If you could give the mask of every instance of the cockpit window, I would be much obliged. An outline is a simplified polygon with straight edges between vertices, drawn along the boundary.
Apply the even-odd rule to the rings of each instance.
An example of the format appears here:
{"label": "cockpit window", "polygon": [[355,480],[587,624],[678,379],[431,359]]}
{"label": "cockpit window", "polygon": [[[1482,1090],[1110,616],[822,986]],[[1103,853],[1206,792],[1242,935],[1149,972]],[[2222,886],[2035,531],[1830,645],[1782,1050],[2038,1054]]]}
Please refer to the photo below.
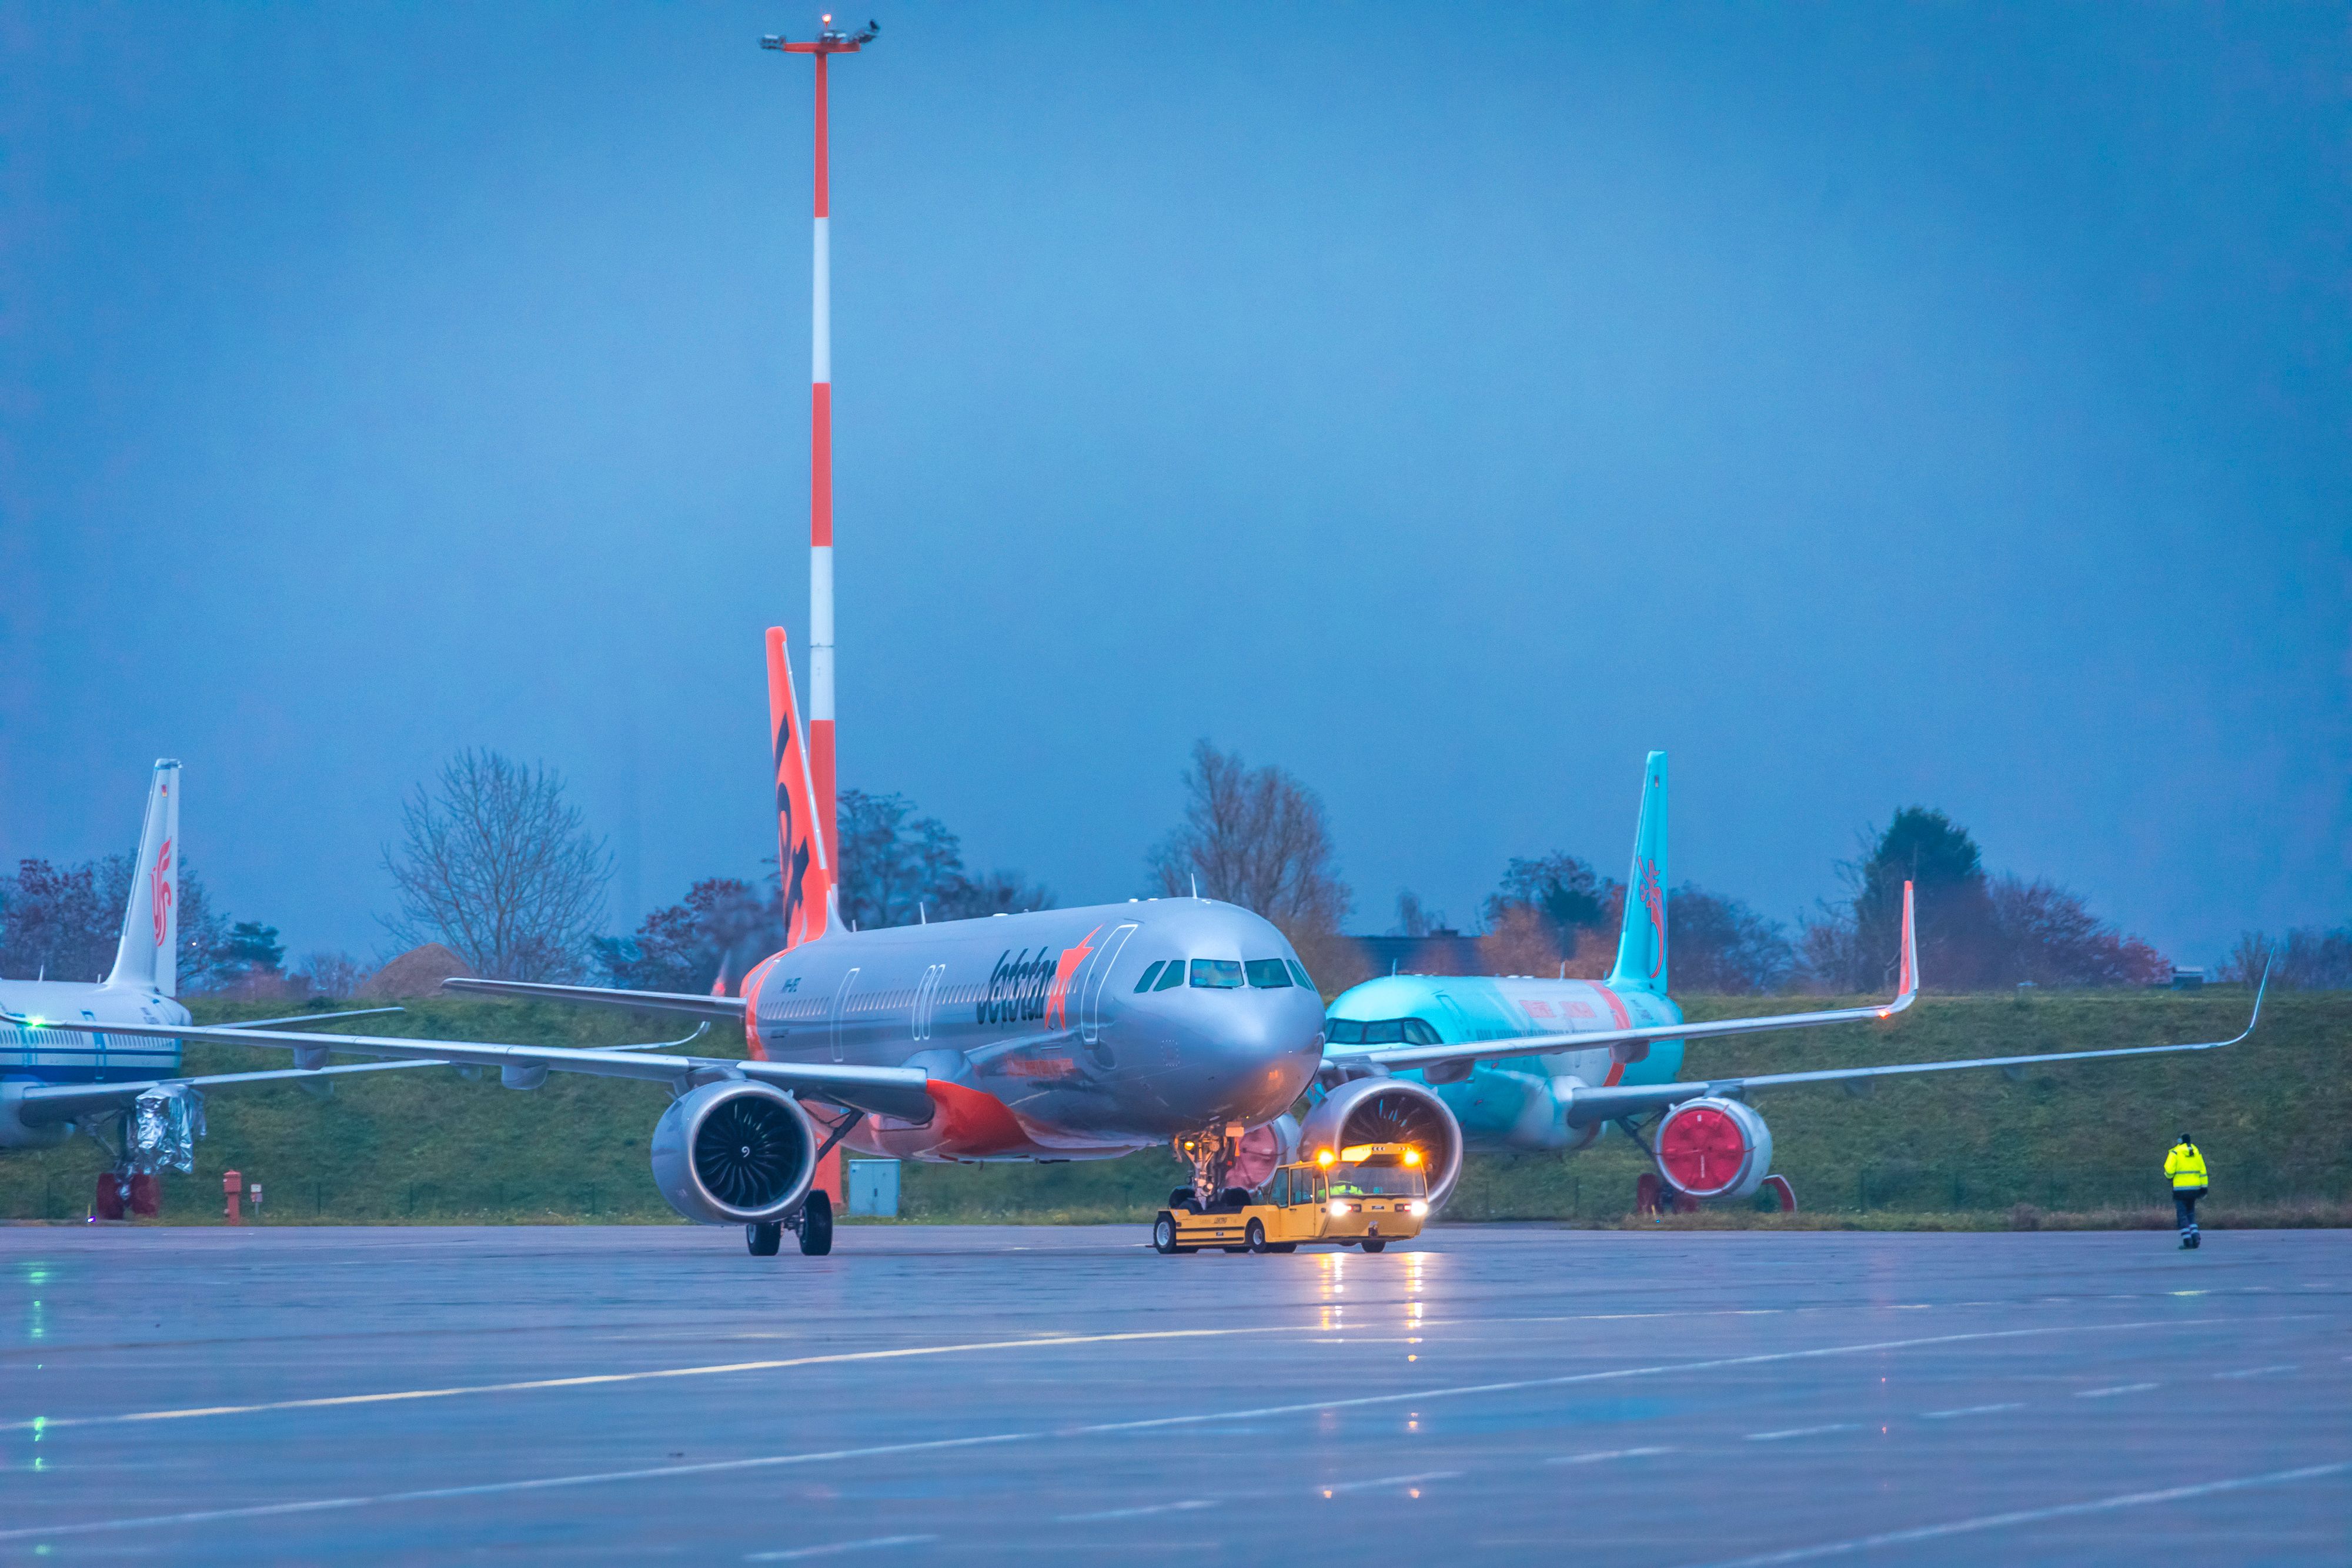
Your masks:
{"label": "cockpit window", "polygon": [[1190,961],[1190,978],[1192,987],[1206,988],[1237,988],[1244,985],[1244,966],[1237,961],[1194,958]]}
{"label": "cockpit window", "polygon": [[1288,967],[1297,984],[1301,987],[1309,990],[1318,989],[1302,963],[1294,958],[1287,961]]}
{"label": "cockpit window", "polygon": [[1419,1018],[1381,1020],[1327,1019],[1326,1038],[1329,1042],[1339,1044],[1403,1044],[1432,1045],[1441,1043],[1441,1037],[1432,1025]]}
{"label": "cockpit window", "polygon": [[1185,977],[1185,963],[1181,960],[1172,960],[1168,962],[1155,989],[1163,990],[1175,988],[1183,984]]}
{"label": "cockpit window", "polygon": [[1163,968],[1163,961],[1155,961],[1143,973],[1134,988],[1135,992],[1139,993],[1149,991]]}
{"label": "cockpit window", "polygon": [[1246,961],[1244,967],[1250,987],[1260,988],[1289,988],[1293,982],[1283,961],[1276,958]]}

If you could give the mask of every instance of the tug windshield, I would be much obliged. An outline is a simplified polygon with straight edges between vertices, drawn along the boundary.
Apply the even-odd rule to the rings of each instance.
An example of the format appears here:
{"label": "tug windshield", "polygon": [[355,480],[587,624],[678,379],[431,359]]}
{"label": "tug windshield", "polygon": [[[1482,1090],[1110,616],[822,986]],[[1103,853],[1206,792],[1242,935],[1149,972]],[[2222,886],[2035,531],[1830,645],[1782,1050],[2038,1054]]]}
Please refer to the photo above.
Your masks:
{"label": "tug windshield", "polygon": [[1423,1171],[1396,1164],[1375,1164],[1334,1166],[1328,1173],[1329,1191],[1334,1197],[1423,1197],[1427,1192]]}

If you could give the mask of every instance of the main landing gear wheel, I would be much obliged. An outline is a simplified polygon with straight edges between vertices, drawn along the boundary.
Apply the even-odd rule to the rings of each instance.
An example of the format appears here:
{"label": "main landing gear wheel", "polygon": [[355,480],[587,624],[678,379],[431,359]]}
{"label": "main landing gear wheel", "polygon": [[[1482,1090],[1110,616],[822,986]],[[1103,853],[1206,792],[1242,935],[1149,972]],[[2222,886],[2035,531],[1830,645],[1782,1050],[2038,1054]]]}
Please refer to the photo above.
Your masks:
{"label": "main landing gear wheel", "polygon": [[829,1254],[833,1243],[834,1218],[830,1196],[822,1189],[811,1191],[800,1216],[797,1228],[800,1249],[804,1256],[824,1256]]}
{"label": "main landing gear wheel", "polygon": [[1378,1253],[1383,1251],[1388,1243],[1386,1238],[1367,1238],[1361,1242],[1362,1249],[1368,1253]]}
{"label": "main landing gear wheel", "polygon": [[1156,1218],[1152,1231],[1152,1243],[1154,1249],[1162,1255],[1175,1255],[1180,1249],[1176,1243],[1177,1229],[1174,1220],[1169,1213],[1162,1212]]}
{"label": "main landing gear wheel", "polygon": [[779,1254],[782,1229],[782,1224],[774,1223],[751,1223],[745,1226],[747,1246],[751,1255],[760,1257],[772,1257]]}
{"label": "main landing gear wheel", "polygon": [[1253,1218],[1247,1225],[1245,1234],[1248,1250],[1254,1254],[1265,1254],[1269,1249],[1262,1221]]}

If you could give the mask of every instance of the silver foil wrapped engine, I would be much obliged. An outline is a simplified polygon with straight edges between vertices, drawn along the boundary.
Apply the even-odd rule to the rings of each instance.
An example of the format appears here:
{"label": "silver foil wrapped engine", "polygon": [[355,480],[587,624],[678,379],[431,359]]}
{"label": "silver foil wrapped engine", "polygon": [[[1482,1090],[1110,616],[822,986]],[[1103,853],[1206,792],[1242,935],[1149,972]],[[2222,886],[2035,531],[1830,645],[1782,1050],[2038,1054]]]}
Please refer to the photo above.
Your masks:
{"label": "silver foil wrapped engine", "polygon": [[200,1092],[185,1085],[163,1084],[145,1091],[135,1102],[125,1154],[132,1172],[154,1176],[168,1168],[184,1174],[192,1172],[194,1143],[205,1134],[204,1099]]}

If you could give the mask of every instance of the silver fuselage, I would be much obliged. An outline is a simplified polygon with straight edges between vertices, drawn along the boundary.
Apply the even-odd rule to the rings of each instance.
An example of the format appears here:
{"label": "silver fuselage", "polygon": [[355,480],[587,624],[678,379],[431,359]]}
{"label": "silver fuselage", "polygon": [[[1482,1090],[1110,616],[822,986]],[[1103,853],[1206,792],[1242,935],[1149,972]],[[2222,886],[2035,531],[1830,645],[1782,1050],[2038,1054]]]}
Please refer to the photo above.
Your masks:
{"label": "silver fuselage", "polygon": [[[857,932],[842,931],[768,959],[747,975],[744,989],[754,1051],[774,1060],[921,1068],[937,1082],[941,1113],[921,1126],[881,1117],[864,1124],[848,1142],[865,1152],[931,1160],[1106,1158],[1218,1125],[1263,1124],[1286,1112],[1313,1075],[1321,1057],[1323,1009],[1316,990],[1295,983],[1212,988],[1191,984],[1191,960],[1233,965],[1275,961],[1288,979],[1297,955],[1275,925],[1244,909],[1215,901],[1179,897]],[[1173,961],[1188,966],[1185,984],[1138,991],[1147,971]]]}

